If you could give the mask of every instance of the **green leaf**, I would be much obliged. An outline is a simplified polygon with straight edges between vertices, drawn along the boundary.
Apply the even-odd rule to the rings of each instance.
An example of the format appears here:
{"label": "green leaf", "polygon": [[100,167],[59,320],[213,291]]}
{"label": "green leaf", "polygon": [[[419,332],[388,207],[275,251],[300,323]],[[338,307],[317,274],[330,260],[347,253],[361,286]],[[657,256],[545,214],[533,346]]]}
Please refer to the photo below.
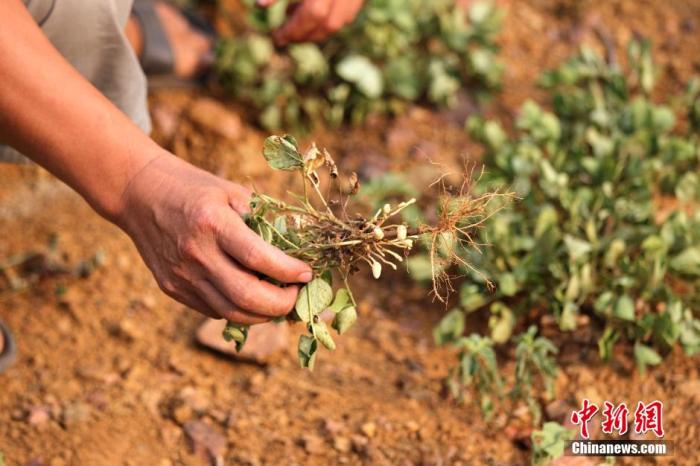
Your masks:
{"label": "green leaf", "polygon": [[336,315],[332,323],[332,327],[341,335],[345,333],[355,322],[357,319],[357,313],[355,307],[350,306],[344,308],[339,312]]}
{"label": "green leaf", "polygon": [[350,292],[346,288],[342,288],[337,290],[334,301],[333,302],[328,309],[336,314],[340,312],[347,307],[351,305],[351,299]]}
{"label": "green leaf", "polygon": [[243,347],[247,339],[249,327],[245,325],[236,324],[231,322],[227,321],[226,325],[223,331],[222,335],[225,341],[229,342],[234,340],[235,342],[236,351],[240,351]]}
{"label": "green leaf", "polygon": [[635,307],[633,299],[628,295],[623,295],[618,298],[613,311],[614,316],[620,319],[628,321],[635,321]]}
{"label": "green leaf", "polygon": [[640,373],[644,373],[647,366],[652,365],[658,365],[662,360],[661,356],[652,348],[646,345],[636,342],[634,348],[634,356]]}
{"label": "green leaf", "polygon": [[574,437],[574,432],[555,422],[546,422],[539,431],[534,431],[531,435],[533,446],[533,464],[538,465],[548,465],[554,460],[563,456],[568,442]]}
{"label": "green leaf", "polygon": [[273,168],[283,170],[295,170],[303,168],[303,160],[295,140],[289,136],[269,136],[264,143],[263,154],[269,165]]}
{"label": "green leaf", "polygon": [[691,276],[700,276],[700,246],[695,246],[687,248],[671,259],[669,265],[671,269],[681,274]]}
{"label": "green leaf", "polygon": [[516,294],[519,288],[518,287],[515,277],[512,273],[505,273],[498,276],[499,289],[500,293],[505,296],[512,296]]}
{"label": "green leaf", "polygon": [[324,345],[328,349],[332,351],[336,348],[335,342],[333,340],[330,334],[326,325],[324,321],[318,321],[320,322],[311,323],[311,327],[314,337]]}
{"label": "green leaf", "polygon": [[296,66],[296,79],[300,81],[304,81],[312,79],[322,79],[328,74],[328,64],[323,54],[317,45],[313,43],[303,43],[290,46],[289,53],[295,62]]}
{"label": "green leaf", "polygon": [[298,355],[301,368],[308,368],[309,370],[313,370],[315,363],[316,355],[318,348],[318,344],[316,339],[307,335],[301,335],[298,344]]}
{"label": "green leaf", "polygon": [[433,274],[430,257],[426,254],[416,254],[411,256],[407,260],[407,266],[409,273],[415,281],[431,281]]}
{"label": "green leaf", "polygon": [[308,323],[312,322],[314,317],[319,314],[328,307],[333,297],[333,293],[330,284],[321,278],[315,278],[301,289],[298,296],[295,308],[297,314],[302,321]]}
{"label": "green leaf", "polygon": [[347,81],[353,83],[367,98],[379,98],[383,92],[383,80],[381,72],[378,67],[371,62],[367,57],[359,55],[349,55],[341,60],[336,67],[336,71],[340,77]]}
{"label": "green leaf", "polygon": [[466,283],[462,285],[460,292],[460,303],[466,312],[471,312],[483,306],[488,302],[487,299],[482,292],[480,287],[476,285]]}
{"label": "green leaf", "polygon": [[604,361],[608,361],[612,358],[613,350],[615,344],[619,338],[619,333],[614,328],[610,327],[606,327],[605,331],[598,341],[598,348],[600,357]]}
{"label": "green leaf", "polygon": [[679,200],[687,202],[700,199],[700,177],[697,173],[689,172],[682,176],[675,188],[675,194]]}
{"label": "green leaf", "polygon": [[511,309],[504,304],[499,302],[491,304],[490,310],[492,315],[489,319],[489,327],[491,330],[491,338],[495,343],[500,344],[505,343],[511,337],[515,323],[515,317]]}
{"label": "green leaf", "polygon": [[446,343],[455,341],[461,337],[465,328],[465,320],[464,313],[459,309],[453,309],[434,327],[433,332],[434,339],[436,344],[441,345]]}

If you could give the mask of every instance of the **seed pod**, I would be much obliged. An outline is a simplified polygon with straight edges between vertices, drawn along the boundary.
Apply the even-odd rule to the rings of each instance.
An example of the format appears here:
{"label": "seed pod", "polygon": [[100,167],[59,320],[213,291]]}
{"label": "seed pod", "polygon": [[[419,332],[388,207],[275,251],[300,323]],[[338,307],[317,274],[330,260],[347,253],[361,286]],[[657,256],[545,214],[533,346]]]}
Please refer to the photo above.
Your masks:
{"label": "seed pod", "polygon": [[384,237],[384,231],[378,226],[373,229],[373,233],[376,239],[378,240],[382,240]]}
{"label": "seed pod", "polygon": [[382,267],[380,263],[376,261],[375,260],[372,264],[372,274],[375,279],[379,279],[381,275],[382,269]]}
{"label": "seed pod", "polygon": [[401,247],[408,249],[411,249],[413,246],[413,240],[411,239],[405,239],[399,243]]}
{"label": "seed pod", "polygon": [[384,214],[389,214],[391,211],[391,207],[388,203],[383,206],[383,210]]}
{"label": "seed pod", "polygon": [[399,225],[397,228],[397,239],[402,241],[406,239],[407,233],[407,229],[405,225]]}

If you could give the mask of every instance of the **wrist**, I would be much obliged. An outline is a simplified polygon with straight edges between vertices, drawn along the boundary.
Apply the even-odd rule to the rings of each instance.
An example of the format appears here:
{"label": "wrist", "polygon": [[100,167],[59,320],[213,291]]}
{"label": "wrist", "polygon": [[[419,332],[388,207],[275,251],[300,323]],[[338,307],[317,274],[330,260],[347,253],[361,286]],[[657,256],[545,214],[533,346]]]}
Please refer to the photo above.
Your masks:
{"label": "wrist", "polygon": [[168,152],[153,143],[154,148],[144,151],[139,151],[138,155],[127,156],[114,173],[105,176],[111,178],[100,185],[90,194],[86,196],[88,201],[98,213],[111,222],[121,226],[128,209],[127,201],[130,188],[136,179],[157,159],[168,153]]}

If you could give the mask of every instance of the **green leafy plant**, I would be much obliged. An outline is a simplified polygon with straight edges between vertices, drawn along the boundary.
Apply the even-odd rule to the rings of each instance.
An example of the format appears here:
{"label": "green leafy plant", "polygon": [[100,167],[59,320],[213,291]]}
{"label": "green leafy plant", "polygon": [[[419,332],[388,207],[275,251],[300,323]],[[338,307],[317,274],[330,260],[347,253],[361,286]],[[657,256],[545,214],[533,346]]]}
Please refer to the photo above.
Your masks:
{"label": "green leafy plant", "polygon": [[575,432],[567,429],[563,426],[555,422],[547,422],[543,425],[541,430],[535,431],[531,434],[532,444],[532,464],[539,466],[544,466],[561,457],[564,453],[568,443],[573,437]]}
{"label": "green leafy plant", "polygon": [[[512,392],[512,396],[517,399],[523,399],[530,410],[533,424],[539,425],[542,418],[540,404],[536,394],[544,391],[544,399],[551,400],[554,396],[554,384],[557,374],[557,368],[554,356],[558,351],[552,342],[545,337],[537,336],[537,327],[533,324],[527,331],[516,338],[517,343],[515,353],[515,386]],[[540,384],[535,383],[539,378]]]}
{"label": "green leafy plant", "polygon": [[[516,395],[525,399],[535,415],[538,410],[530,389],[534,376],[542,380],[544,389],[551,386],[555,373],[553,345],[546,340],[534,338],[536,330],[529,330],[522,338],[513,337],[518,329],[553,320],[562,332],[573,332],[584,321],[599,331],[598,346],[602,360],[609,360],[624,340],[633,344],[633,355],[640,370],[660,363],[672,346],[679,344],[689,356],[700,351],[700,212],[697,208],[700,197],[700,82],[692,80],[685,95],[668,98],[668,105],[654,103],[651,97],[655,76],[648,44],[633,42],[629,48],[629,66],[625,69],[584,48],[581,53],[542,77],[542,85],[550,94],[552,112],[529,100],[523,105],[515,123],[515,135],[510,136],[499,122],[470,117],[466,129],[484,145],[485,174],[476,188],[488,190],[496,186],[509,186],[521,200],[510,204],[477,233],[475,243],[489,245],[484,250],[470,249],[463,258],[469,266],[460,269],[468,277],[461,286],[458,310],[466,314],[485,311],[488,315],[489,339],[495,346],[516,342]],[[677,205],[669,213],[658,212],[656,200]],[[454,339],[437,338],[438,343],[452,343]],[[387,196],[392,189],[374,191]],[[458,323],[454,313],[445,318]],[[393,186],[375,180],[375,186]],[[442,322],[436,331],[445,334]]]}
{"label": "green leafy plant", "polygon": [[[482,254],[467,253],[467,260],[499,285],[496,295],[486,293],[486,287],[467,284],[462,290],[462,302],[467,313],[487,303],[504,305],[521,322],[532,309],[553,313],[561,330],[571,331],[577,328],[577,315],[584,311],[605,322],[605,330],[599,341],[600,355],[608,360],[619,337],[636,342],[634,353],[641,368],[661,362],[656,349],[665,350],[677,342],[691,355],[700,349],[700,322],[698,316],[700,265],[700,214],[676,210],[664,219],[655,218],[654,197],[667,193],[686,203],[700,199],[697,173],[700,166],[700,147],[697,128],[698,84],[692,84],[685,100],[688,123],[685,131],[675,124],[676,117],[670,106],[653,104],[650,97],[654,76],[648,44],[630,44],[630,71],[626,73],[585,48],[581,54],[543,77],[542,85],[551,92],[553,114],[531,101],[524,104],[517,121],[518,136],[510,139],[496,121],[469,120],[468,130],[485,144],[489,178],[482,184],[487,190],[490,183],[510,185],[522,199],[484,228],[481,240],[494,245]],[[479,274],[472,279],[482,281]]]}
{"label": "green leafy plant", "polygon": [[472,91],[493,89],[499,85],[502,68],[495,58],[497,50],[494,38],[499,29],[502,15],[491,3],[476,2],[467,10],[455,7],[453,0],[368,0],[353,23],[322,44],[306,43],[292,45],[283,49],[275,49],[268,34],[284,20],[288,1],[280,1],[270,9],[256,8],[250,0],[250,12],[244,33],[219,42],[216,67],[221,83],[233,96],[258,111],[259,122],[267,129],[292,128],[299,130],[319,121],[335,125],[348,120],[355,123],[362,121],[370,113],[399,113],[411,102],[424,102],[441,106],[455,104],[458,89],[467,86]]}
{"label": "green leafy plant", "polygon": [[499,372],[497,360],[493,342],[490,338],[474,334],[468,337],[462,336],[465,326],[464,315],[458,308],[448,313],[435,328],[433,334],[437,344],[450,344],[458,351],[459,365],[452,369],[446,383],[453,396],[459,400],[465,400],[465,388],[471,388],[478,396],[479,404],[485,416],[490,417],[494,409],[494,398],[501,399],[503,390],[503,381]]}
{"label": "green leafy plant", "polygon": [[[508,198],[507,194],[492,192],[473,197],[465,189],[456,195],[444,195],[440,201],[440,215],[434,225],[409,226],[400,221],[400,212],[414,204],[415,199],[404,200],[393,206],[387,203],[378,208],[374,214],[348,213],[350,198],[360,189],[356,174],[351,175],[343,185],[336,165],[329,153],[313,145],[302,153],[294,137],[285,135],[266,138],[263,154],[271,168],[298,173],[303,181],[302,193],[293,195],[296,201],[291,204],[256,191],[251,202],[251,212],[246,220],[249,227],[267,241],[291,256],[307,262],[315,272],[315,278],[300,290],[292,317],[308,326],[309,335],[301,335],[298,348],[300,364],[304,367],[313,368],[319,344],[330,350],[335,349],[335,343],[327,326],[319,316],[325,309],[334,314],[331,327],[340,335],[349,329],[357,319],[356,302],[348,282],[349,275],[357,271],[362,263],[368,265],[374,278],[380,279],[384,267],[397,268],[417,240],[427,243],[434,264],[433,280],[437,283],[450,280],[441,272],[449,267],[444,261],[464,262],[460,256],[463,248],[476,247],[471,239],[489,215],[489,204],[495,198]],[[229,323],[222,334],[227,341],[234,341],[239,351],[247,339],[247,327]],[[438,256],[437,251],[445,234],[453,238],[451,251]],[[333,272],[341,278],[344,287],[332,292]],[[324,190],[318,171],[324,167],[328,174],[328,187]],[[338,194],[334,198],[324,192]],[[437,284],[433,290],[440,291]]]}

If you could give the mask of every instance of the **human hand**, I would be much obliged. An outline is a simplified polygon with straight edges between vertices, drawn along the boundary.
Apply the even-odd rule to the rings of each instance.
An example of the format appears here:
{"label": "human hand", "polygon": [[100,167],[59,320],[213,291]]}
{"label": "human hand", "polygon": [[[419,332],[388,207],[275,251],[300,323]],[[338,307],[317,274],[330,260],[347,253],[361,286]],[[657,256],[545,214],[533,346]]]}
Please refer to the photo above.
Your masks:
{"label": "human hand", "polygon": [[247,227],[241,215],[248,211],[251,192],[240,185],[226,181],[193,166],[165,152],[152,161],[132,179],[123,196],[122,202],[123,208],[116,221],[131,237],[162,290],[171,297],[208,316],[227,319],[240,324],[261,323],[286,314],[294,307],[299,286],[277,286],[258,277],[263,275],[287,284],[306,282],[312,279],[312,272],[308,265],[287,255],[267,243]]}
{"label": "human hand", "polygon": [[[301,0],[300,2],[292,5],[292,11],[288,19],[278,30],[273,33],[273,38],[278,45],[284,45],[291,42],[321,41],[339,30],[344,26],[352,22],[363,5],[363,0]],[[258,0],[257,4],[262,7],[269,7],[278,0]]]}

